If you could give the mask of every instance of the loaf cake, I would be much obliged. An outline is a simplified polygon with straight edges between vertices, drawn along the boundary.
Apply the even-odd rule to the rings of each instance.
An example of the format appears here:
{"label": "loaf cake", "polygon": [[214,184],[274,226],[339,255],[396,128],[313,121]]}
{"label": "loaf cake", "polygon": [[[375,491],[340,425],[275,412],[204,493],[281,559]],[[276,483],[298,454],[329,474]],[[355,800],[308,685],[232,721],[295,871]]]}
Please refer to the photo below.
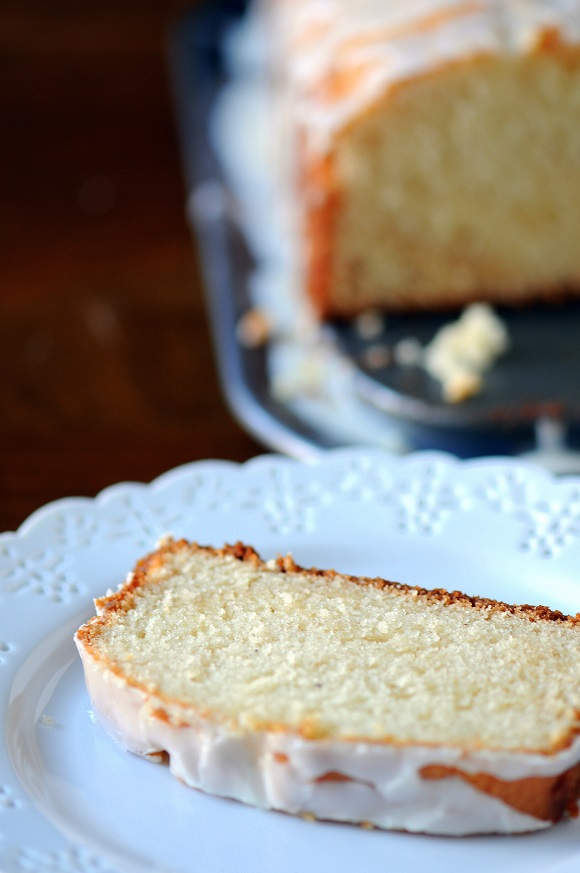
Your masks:
{"label": "loaf cake", "polygon": [[580,283],[580,0],[261,0],[271,52],[280,146],[285,155],[285,196],[293,205],[299,240],[300,281],[321,318],[350,317],[372,306],[391,311],[458,308],[475,301],[512,305],[579,294]]}
{"label": "loaf cake", "polygon": [[264,563],[252,548],[239,543],[219,550],[169,538],[141,562],[118,590],[96,601],[97,614],[77,631],[76,641],[94,711],[105,727],[126,749],[151,758],[168,757],[172,773],[189,786],[257,806],[317,818],[434,834],[511,833],[543,829],[567,815],[576,816],[580,785],[580,616],[570,617],[544,607],[512,606],[491,600],[296,566],[291,556]]}

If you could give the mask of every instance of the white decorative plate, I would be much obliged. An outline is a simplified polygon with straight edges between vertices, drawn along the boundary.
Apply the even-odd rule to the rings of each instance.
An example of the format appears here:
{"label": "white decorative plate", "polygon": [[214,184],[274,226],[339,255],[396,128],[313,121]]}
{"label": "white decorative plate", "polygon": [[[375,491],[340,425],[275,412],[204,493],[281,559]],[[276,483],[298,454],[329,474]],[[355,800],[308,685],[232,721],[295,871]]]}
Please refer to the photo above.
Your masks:
{"label": "white decorative plate", "polygon": [[308,464],[269,455],[240,466],[218,461],[198,462],[169,472],[151,484],[119,484],[92,499],[67,499],[38,510],[17,533],[0,536],[0,719],[4,727],[0,745],[0,869],[5,873],[110,873],[114,871],[185,873],[296,873],[300,871],[343,873],[359,870],[452,873],[469,869],[470,873],[576,873],[580,868],[580,819],[529,836],[450,839],[363,830],[354,826],[309,822],[201,794],[178,783],[167,770],[118,749],[92,721],[72,634],[92,612],[92,598],[121,582],[137,558],[167,532],[217,545],[243,538],[268,558],[291,550],[298,562],[425,585],[455,588],[508,601],[542,603],[573,614],[580,610],[580,479],[558,480],[535,468],[500,460],[458,462],[442,454],[417,454],[399,458],[372,451],[339,450]]}

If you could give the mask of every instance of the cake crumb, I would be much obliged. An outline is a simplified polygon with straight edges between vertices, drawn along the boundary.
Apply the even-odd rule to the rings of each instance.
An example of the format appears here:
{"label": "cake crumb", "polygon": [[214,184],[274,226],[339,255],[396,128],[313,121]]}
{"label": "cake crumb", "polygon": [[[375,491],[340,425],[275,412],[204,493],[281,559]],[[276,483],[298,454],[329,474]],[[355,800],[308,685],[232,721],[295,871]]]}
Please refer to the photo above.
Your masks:
{"label": "cake crumb", "polygon": [[382,315],[377,310],[369,309],[357,316],[354,323],[355,329],[358,335],[362,339],[369,340],[377,338],[383,332],[384,326],[384,320]]}
{"label": "cake crumb", "polygon": [[443,326],[424,350],[424,366],[427,372],[441,383],[443,398],[448,402],[454,403],[461,402],[481,391],[483,384],[483,375],[509,347],[509,338],[506,326],[489,305],[479,303],[468,306],[457,320]]}
{"label": "cake crumb", "polygon": [[383,343],[374,343],[364,349],[361,358],[363,365],[370,369],[379,369],[388,366],[392,361],[392,355],[388,346]]}
{"label": "cake crumb", "polygon": [[297,356],[282,369],[271,376],[271,388],[273,397],[281,402],[288,402],[301,397],[319,397],[323,390],[327,361],[327,357],[322,350],[313,350],[310,352],[306,351],[302,356]]}
{"label": "cake crumb", "polygon": [[459,369],[456,373],[449,376],[443,384],[442,389],[443,398],[449,403],[453,404],[462,402],[470,397],[479,393],[482,387],[482,379],[479,374],[467,370]]}
{"label": "cake crumb", "polygon": [[256,308],[247,311],[238,321],[236,327],[236,336],[241,345],[247,348],[258,348],[263,346],[270,339],[272,331],[270,321],[264,310]]}
{"label": "cake crumb", "polygon": [[418,339],[414,337],[405,337],[396,343],[393,350],[393,359],[398,366],[420,366],[423,362],[423,349]]}

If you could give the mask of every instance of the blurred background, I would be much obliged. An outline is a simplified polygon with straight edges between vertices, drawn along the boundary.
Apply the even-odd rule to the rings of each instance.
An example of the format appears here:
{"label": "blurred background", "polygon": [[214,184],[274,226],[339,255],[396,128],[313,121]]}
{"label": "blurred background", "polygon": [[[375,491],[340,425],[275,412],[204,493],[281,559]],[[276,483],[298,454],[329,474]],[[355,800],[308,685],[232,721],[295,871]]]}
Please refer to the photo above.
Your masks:
{"label": "blurred background", "polygon": [[193,242],[185,217],[185,193],[167,65],[168,30],[187,4],[162,0],[6,0],[0,7],[0,163],[1,169],[0,274],[0,530],[15,529],[34,509],[62,496],[90,496],[120,480],[148,481],[171,467],[207,456],[242,461],[263,451],[233,420],[223,401],[217,379]]}

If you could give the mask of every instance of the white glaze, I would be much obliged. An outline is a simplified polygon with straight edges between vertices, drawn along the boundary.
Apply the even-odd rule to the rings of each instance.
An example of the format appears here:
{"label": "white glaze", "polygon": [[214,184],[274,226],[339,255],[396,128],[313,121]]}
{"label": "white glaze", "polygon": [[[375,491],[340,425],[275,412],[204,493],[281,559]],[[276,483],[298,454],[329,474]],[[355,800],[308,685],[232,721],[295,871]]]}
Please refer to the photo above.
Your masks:
{"label": "white glaze", "polygon": [[[337,0],[265,0],[264,5],[272,19],[276,68],[280,69],[280,56],[283,60],[285,82],[295,121],[303,128],[308,149],[324,153],[336,132],[396,84],[460,59],[481,55],[521,54],[534,50],[545,30],[555,30],[564,43],[580,43],[580,0],[457,0]],[[335,70],[366,68],[355,89],[339,99],[330,99],[318,88]]]}
{"label": "white glaze", "polygon": [[[291,733],[260,731],[244,733],[196,715],[183,706],[170,704],[133,686],[96,662],[77,641],[85,672],[85,678],[94,711],[101,724],[122,746],[142,756],[167,751],[172,773],[188,785],[219,796],[236,799],[258,807],[296,814],[312,814],[315,818],[371,824],[382,828],[458,836],[476,833],[517,833],[547,828],[550,823],[524,814],[457,778],[426,780],[419,773],[427,765],[455,766],[468,773],[483,772],[507,781],[533,776],[548,777],[562,773],[580,761],[580,736],[571,746],[553,755],[480,750],[466,752],[453,747],[397,746],[379,743],[312,740]],[[316,781],[327,773],[341,773],[350,781]],[[154,715],[159,708],[170,718]]]}

